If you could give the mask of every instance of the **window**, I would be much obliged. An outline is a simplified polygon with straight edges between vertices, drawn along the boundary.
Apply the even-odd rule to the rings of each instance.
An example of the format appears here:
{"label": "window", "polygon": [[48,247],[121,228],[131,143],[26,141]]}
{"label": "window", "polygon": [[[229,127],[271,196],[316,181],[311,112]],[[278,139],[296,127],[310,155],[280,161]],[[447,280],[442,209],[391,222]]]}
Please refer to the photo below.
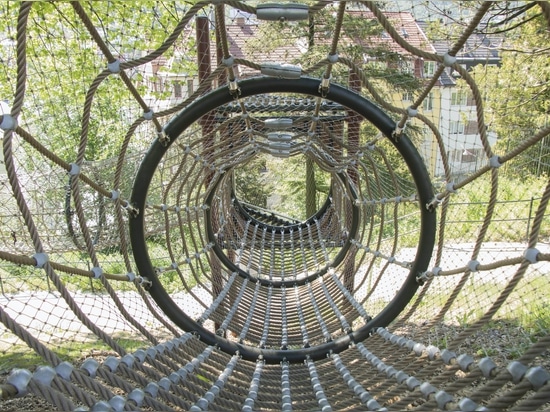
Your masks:
{"label": "window", "polygon": [[163,82],[161,78],[156,76],[152,78],[152,85],[153,91],[159,93],[163,92]]}
{"label": "window", "polygon": [[426,97],[423,102],[423,107],[424,111],[429,111],[433,110],[433,94],[431,91]]}
{"label": "window", "polygon": [[414,65],[412,61],[406,60],[401,60],[399,63],[399,67],[402,72],[406,74],[414,74]]}
{"label": "window", "polygon": [[466,92],[462,91],[453,91],[451,95],[451,104],[452,106],[461,105],[466,105],[467,103],[467,99],[468,97]]}
{"label": "window", "polygon": [[464,123],[463,123],[459,121],[451,121],[450,124],[449,132],[452,134],[463,134],[464,132]]}
{"label": "window", "polygon": [[467,134],[476,134],[479,132],[478,128],[478,124],[476,120],[469,120],[465,127],[464,133]]}
{"label": "window", "polygon": [[173,83],[174,89],[174,97],[177,98],[181,98],[182,96],[182,87],[181,83],[176,81],[176,82]]}
{"label": "window", "polygon": [[402,101],[413,101],[413,97],[412,92],[404,92],[402,95]]}
{"label": "window", "polygon": [[424,77],[429,78],[434,76],[436,69],[436,63],[432,61],[424,61],[423,66],[423,73]]}

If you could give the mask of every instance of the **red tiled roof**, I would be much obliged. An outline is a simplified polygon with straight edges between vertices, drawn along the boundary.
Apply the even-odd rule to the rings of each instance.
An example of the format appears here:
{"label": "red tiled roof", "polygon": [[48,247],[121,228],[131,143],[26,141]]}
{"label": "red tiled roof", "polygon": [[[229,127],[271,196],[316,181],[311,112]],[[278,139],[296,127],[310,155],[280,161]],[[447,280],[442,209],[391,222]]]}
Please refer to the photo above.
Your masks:
{"label": "red tiled roof", "polygon": [[[385,16],[403,39],[408,43],[418,49],[432,53],[435,53],[435,49],[427,38],[424,32],[415,20],[411,13],[407,12],[384,12]],[[346,39],[344,26],[344,37],[342,40],[367,48],[386,47],[389,51],[401,54],[410,54],[391,38],[388,33],[384,31],[379,35],[362,38],[355,36],[356,37]],[[357,11],[351,10],[347,13],[354,18],[358,18],[370,20],[375,20],[376,18],[372,12],[368,11]]]}
{"label": "red tiled roof", "polygon": [[[280,45],[272,44],[261,45],[260,41],[267,41],[261,37],[261,28],[259,24],[234,24],[226,26],[226,33],[228,40],[230,54],[235,58],[243,58],[259,64],[269,62],[290,63],[298,59],[304,52],[299,45],[302,40],[288,29],[285,38],[284,44]],[[255,70],[245,67],[241,67],[241,77],[244,73],[249,74]]]}
{"label": "red tiled roof", "polygon": [[[280,62],[291,63],[299,59],[305,51],[306,37],[299,37],[290,27],[285,30],[285,41],[280,45],[276,44],[282,38],[273,39],[275,44],[267,44],[263,47],[259,42],[264,41],[261,36],[262,26],[270,23],[261,22],[249,24],[244,23],[227,25],[226,30],[229,44],[230,54],[236,58],[246,58],[257,63],[270,62]],[[417,48],[428,52],[435,53],[435,49],[429,41],[421,28],[414,19],[411,13],[405,12],[386,12],[385,15],[399,33],[408,43]],[[359,36],[355,33],[346,33],[345,25],[340,39],[341,51],[344,47],[353,45],[365,47],[365,53],[368,54],[368,49],[378,49],[383,48],[389,52],[404,55],[410,54],[392,39],[380,26],[380,34],[363,37]],[[373,13],[369,11],[357,11],[351,10],[347,13],[353,18],[375,20]],[[332,38],[324,38],[320,35],[316,40],[316,44],[331,44]],[[318,33],[324,33],[322,23],[316,26]],[[244,72],[249,73],[253,71],[252,69],[244,68]]]}

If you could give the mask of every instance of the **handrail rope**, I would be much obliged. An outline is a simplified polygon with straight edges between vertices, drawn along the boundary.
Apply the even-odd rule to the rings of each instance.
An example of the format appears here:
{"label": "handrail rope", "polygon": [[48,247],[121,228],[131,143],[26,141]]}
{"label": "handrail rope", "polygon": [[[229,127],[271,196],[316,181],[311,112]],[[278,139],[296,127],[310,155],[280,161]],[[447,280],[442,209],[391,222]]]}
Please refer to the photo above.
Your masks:
{"label": "handrail rope", "polygon": [[314,73],[321,69],[330,64],[329,58],[325,57],[313,65],[302,69],[302,73],[309,75]]}
{"label": "handrail rope", "polygon": [[[24,102],[24,98],[26,90],[27,68],[27,64],[26,43],[27,39],[26,32],[28,17],[33,3],[30,0],[21,2],[19,11],[16,32],[16,58],[17,72],[16,85],[13,104],[11,110],[11,116],[18,118]],[[9,133],[9,129],[4,135],[6,139],[6,133]]]}
{"label": "handrail rope", "polygon": [[534,135],[528,139],[522,140],[520,144],[516,147],[507,153],[499,157],[498,161],[502,164],[506,162],[517,156],[523,152],[530,147],[537,143],[550,134],[550,126],[541,129]]}
{"label": "handrail rope", "polygon": [[[334,55],[337,51],[337,49],[342,29],[344,15],[346,8],[346,1],[340,1],[339,5],[336,18],[334,27],[334,31],[331,43],[329,54]],[[330,70],[331,66],[330,63],[325,74],[325,78],[330,78]]]}
{"label": "handrail rope", "polygon": [[375,200],[371,200],[365,198],[356,202],[356,205],[361,206],[371,206],[385,204],[389,204],[412,203],[416,203],[418,200],[415,194],[405,197],[401,196],[397,196],[388,198],[382,198]]}
{"label": "handrail rope", "polygon": [[[3,140],[4,162],[14,197],[23,217],[31,236],[35,250],[39,253],[43,253],[43,249],[38,232],[27,204],[24,199],[19,181],[15,169],[12,149],[13,149],[13,130],[5,130]],[[17,29],[17,69],[16,90],[12,107],[11,115],[16,119],[19,115],[22,107],[25,94],[27,73],[26,68],[26,29],[28,16],[33,2],[22,2],[19,10]]]}
{"label": "handrail rope", "polygon": [[235,64],[239,65],[243,65],[256,70],[259,71],[261,71],[261,65],[257,63],[255,63],[247,59],[243,58],[235,58],[234,61]]}
{"label": "handrail rope", "polygon": [[[475,272],[480,272],[492,270],[500,268],[507,266],[511,266],[515,265],[520,264],[526,259],[522,256],[516,256],[518,257],[508,258],[486,264],[477,264],[475,267]],[[468,264],[464,266],[448,270],[436,270],[435,274],[433,270],[425,273],[426,276],[419,276],[424,280],[445,276],[450,276],[460,274],[472,269]]]}
{"label": "handrail rope", "polygon": [[[85,270],[52,261],[48,261],[52,268],[58,271],[69,274],[82,276],[92,278],[97,278],[97,273],[91,270]],[[21,265],[37,267],[37,257],[30,257],[23,255],[19,255],[4,251],[0,251],[0,259],[5,260],[18,265]],[[127,282],[132,282],[135,280],[127,274],[112,274],[103,272],[102,275],[108,279]],[[148,283],[145,279],[140,276],[135,276],[138,283]]]}
{"label": "handrail rope", "polygon": [[395,258],[395,247],[392,247],[392,252],[394,253],[388,254],[383,253],[379,250],[371,250],[371,248],[357,241],[352,241],[353,245],[359,250],[363,250],[366,253],[371,254],[374,258],[378,258],[385,261],[389,263],[397,265],[410,270],[411,262],[407,261],[400,261]]}

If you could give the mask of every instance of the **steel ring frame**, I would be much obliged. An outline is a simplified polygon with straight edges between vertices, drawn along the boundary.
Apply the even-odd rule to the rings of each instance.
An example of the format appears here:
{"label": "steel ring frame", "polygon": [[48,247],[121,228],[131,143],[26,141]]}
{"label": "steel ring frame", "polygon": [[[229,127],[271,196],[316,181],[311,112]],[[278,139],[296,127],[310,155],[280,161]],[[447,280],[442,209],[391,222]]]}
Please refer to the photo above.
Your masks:
{"label": "steel ring frame", "polygon": [[[433,191],[429,175],[421,158],[412,142],[404,135],[395,140],[391,135],[395,129],[395,122],[368,100],[356,93],[337,85],[331,85],[329,91],[322,97],[355,111],[369,121],[388,138],[400,154],[407,165],[416,186],[421,219],[420,235],[415,259],[409,273],[400,290],[381,312],[361,327],[335,339],[318,345],[296,349],[270,349],[255,347],[229,340],[210,331],[190,318],[171,298],[157,277],[149,257],[145,240],[144,221],[144,213],[139,213],[130,219],[129,225],[132,248],[136,264],[141,276],[147,277],[151,282],[149,292],[158,305],[173,322],[184,330],[196,333],[205,344],[214,345],[229,354],[237,353],[245,359],[255,361],[260,358],[269,363],[277,363],[283,360],[291,362],[301,362],[308,358],[315,360],[323,358],[330,352],[338,353],[349,347],[353,343],[365,340],[375,328],[385,326],[395,319],[413,297],[418,287],[417,276],[427,270],[435,241],[436,225],[436,213],[425,206],[433,197]],[[131,198],[131,204],[141,212],[145,209],[148,190],[155,170],[171,144],[190,126],[205,114],[235,99],[227,87],[222,87],[207,94],[188,106],[165,126],[164,132],[169,138],[168,144],[156,139],[145,156],[137,172]],[[297,93],[321,98],[319,91],[320,80],[311,78],[289,79],[281,79],[268,77],[259,77],[239,82],[240,94],[241,98],[268,93]]]}

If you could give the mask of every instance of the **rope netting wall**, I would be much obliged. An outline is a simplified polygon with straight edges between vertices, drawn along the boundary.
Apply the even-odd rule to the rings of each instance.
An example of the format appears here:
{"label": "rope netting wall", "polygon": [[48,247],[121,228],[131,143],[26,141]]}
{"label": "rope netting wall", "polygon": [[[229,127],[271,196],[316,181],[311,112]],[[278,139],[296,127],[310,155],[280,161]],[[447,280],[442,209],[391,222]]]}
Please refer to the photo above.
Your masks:
{"label": "rope netting wall", "polygon": [[263,3],[220,0],[196,2],[145,1],[133,2],[7,2],[0,4],[0,127],[3,131],[3,159],[0,213],[0,312],[1,394],[7,408],[28,409],[30,399],[37,410],[334,410],[347,409],[540,410],[550,407],[549,215],[549,49],[550,5],[545,2],[453,2],[424,1]]}

